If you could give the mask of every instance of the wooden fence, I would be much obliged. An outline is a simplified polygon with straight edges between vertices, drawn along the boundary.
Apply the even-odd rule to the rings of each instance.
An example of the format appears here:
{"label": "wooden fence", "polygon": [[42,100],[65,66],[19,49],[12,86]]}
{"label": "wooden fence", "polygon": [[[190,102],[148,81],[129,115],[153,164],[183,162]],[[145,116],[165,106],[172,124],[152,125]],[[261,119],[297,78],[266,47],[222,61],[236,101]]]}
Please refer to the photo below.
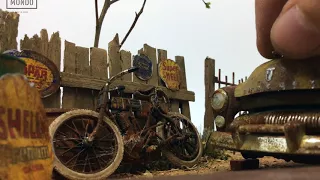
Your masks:
{"label": "wooden fence", "polygon": [[[221,85],[228,86],[232,86],[237,85],[235,81],[235,74],[233,71],[232,76],[232,80],[230,83],[228,80],[228,76],[225,76],[224,80],[222,80],[221,75],[221,69],[218,69],[218,76],[216,76],[216,73],[215,60],[208,57],[205,60],[205,105],[204,126],[204,131],[212,131],[214,128],[214,117],[215,117],[211,104],[211,96],[215,90],[216,85],[217,83],[218,88],[221,88]],[[244,79],[243,80],[242,78],[238,80],[238,84],[243,83]],[[245,80],[247,80],[247,77],[245,77]]]}
{"label": "wooden fence", "polygon": [[[62,42],[58,32],[51,34],[50,40],[46,30],[42,29],[40,35],[35,35],[30,39],[26,34],[24,39],[20,40],[20,50],[28,49],[36,51],[52,60],[58,68],[63,67],[63,71],[60,72],[61,84],[63,88],[63,92],[59,91],[52,95],[42,100],[48,111],[58,111],[62,109],[82,108],[89,109],[94,109],[98,92],[105,83],[108,77],[112,76],[121,71],[132,66],[132,55],[129,51],[119,50],[119,41],[118,34],[108,45],[108,50],[97,48],[89,48],[78,46],[74,43],[67,41],[64,42],[63,59],[65,63],[61,63]],[[158,63],[167,58],[167,50],[153,48],[145,43],[138,53],[143,54],[149,57],[153,64],[153,76],[147,81],[143,81],[139,79],[133,74],[129,74],[114,82],[112,86],[126,85],[125,93],[132,93],[137,90],[142,90],[152,86],[157,86],[163,89],[168,95],[171,100],[171,111],[180,112],[190,118],[190,114],[189,101],[195,101],[195,93],[187,90],[187,85],[184,57],[180,56],[175,56],[175,61],[180,66],[182,80],[179,91],[172,91],[166,88],[163,82],[158,75]],[[19,17],[17,18],[8,18],[7,21],[15,21],[15,23],[9,22],[7,24],[14,24],[6,31],[17,31]],[[16,43],[10,42],[9,46],[4,43],[1,47],[3,49],[16,49]],[[7,39],[16,39],[17,33],[8,34]]]}

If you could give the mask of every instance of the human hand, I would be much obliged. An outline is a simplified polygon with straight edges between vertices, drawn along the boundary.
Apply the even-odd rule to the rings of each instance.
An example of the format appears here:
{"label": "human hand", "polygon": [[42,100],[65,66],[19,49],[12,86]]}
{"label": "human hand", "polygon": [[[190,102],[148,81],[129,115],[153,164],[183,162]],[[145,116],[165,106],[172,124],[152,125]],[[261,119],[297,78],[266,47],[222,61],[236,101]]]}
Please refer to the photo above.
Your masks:
{"label": "human hand", "polygon": [[277,52],[287,58],[296,59],[301,59],[308,58],[320,55],[320,0],[255,0],[256,21],[257,39],[257,48],[261,55],[269,59],[274,58],[273,51]]}

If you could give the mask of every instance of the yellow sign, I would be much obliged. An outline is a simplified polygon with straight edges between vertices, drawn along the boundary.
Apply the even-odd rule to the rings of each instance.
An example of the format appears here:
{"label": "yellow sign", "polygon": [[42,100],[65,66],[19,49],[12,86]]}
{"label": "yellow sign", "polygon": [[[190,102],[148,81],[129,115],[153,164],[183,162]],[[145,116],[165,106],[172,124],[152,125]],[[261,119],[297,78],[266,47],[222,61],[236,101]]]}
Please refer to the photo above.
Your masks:
{"label": "yellow sign", "polygon": [[27,65],[26,64],[25,71],[25,75],[28,77],[29,81],[35,84],[35,86],[40,92],[43,91],[51,86],[53,81],[53,75],[51,71],[47,66],[40,62],[32,59],[23,57],[24,58],[20,58],[25,61]]}
{"label": "yellow sign", "polygon": [[49,133],[48,131],[49,123],[46,118],[44,107],[41,100],[39,92],[34,88],[30,87],[29,82],[27,82],[23,75],[11,74],[1,76],[0,83],[0,148],[0,179],[13,180],[27,179],[32,180],[51,179],[52,171],[53,155]]}
{"label": "yellow sign", "polygon": [[159,74],[160,78],[164,81],[168,89],[170,89],[174,91],[179,90],[181,81],[181,71],[179,66],[175,61],[168,59],[166,60],[162,60],[159,64]]}

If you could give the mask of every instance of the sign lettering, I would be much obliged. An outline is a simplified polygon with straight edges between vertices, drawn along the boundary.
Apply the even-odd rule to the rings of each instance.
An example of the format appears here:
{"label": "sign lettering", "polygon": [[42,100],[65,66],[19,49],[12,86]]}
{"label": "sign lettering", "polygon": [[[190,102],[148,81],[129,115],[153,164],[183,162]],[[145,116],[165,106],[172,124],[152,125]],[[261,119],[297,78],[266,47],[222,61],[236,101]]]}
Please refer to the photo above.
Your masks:
{"label": "sign lettering", "polygon": [[[12,108],[5,108],[1,106],[0,107],[0,139],[5,140],[9,138],[14,139],[21,138],[21,137],[29,139],[39,139],[44,138],[44,130],[43,123],[41,123],[42,118],[40,117],[40,113],[38,112],[31,111]],[[5,121],[7,118],[8,125],[6,125]]]}
{"label": "sign lettering", "polygon": [[25,61],[26,65],[25,70],[25,74],[31,83],[33,83],[40,93],[42,98],[48,97],[54,93],[59,89],[60,85],[60,72],[56,66],[52,61],[48,59],[44,56],[34,51],[28,50],[24,50],[20,52],[16,50],[10,50],[3,52],[20,58]]}
{"label": "sign lettering", "polygon": [[181,81],[181,73],[180,68],[177,63],[172,60],[168,59],[166,60],[164,60],[159,63],[159,73],[160,77],[165,83],[168,89],[175,90],[179,90]]}
{"label": "sign lettering", "polygon": [[0,162],[0,167],[5,167],[9,165],[10,164],[16,164],[20,163],[33,161],[38,160],[51,158],[51,154],[49,152],[49,147],[47,146],[35,146],[17,147],[13,147],[9,145],[4,144],[0,144],[0,152],[1,154],[6,156],[6,158],[2,159]]}

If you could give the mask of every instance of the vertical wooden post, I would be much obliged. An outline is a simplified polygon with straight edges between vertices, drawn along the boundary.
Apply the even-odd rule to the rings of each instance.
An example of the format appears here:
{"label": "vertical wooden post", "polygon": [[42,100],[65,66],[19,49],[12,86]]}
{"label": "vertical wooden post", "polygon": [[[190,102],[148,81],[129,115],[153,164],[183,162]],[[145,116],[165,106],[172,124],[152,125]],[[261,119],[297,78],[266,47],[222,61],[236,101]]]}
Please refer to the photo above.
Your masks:
{"label": "vertical wooden post", "polygon": [[[205,106],[204,125],[204,130],[208,130],[209,131],[213,130],[214,126],[214,122],[213,121],[214,115],[213,110],[211,106],[211,100],[210,100],[212,92],[214,92],[214,83],[212,83],[214,78],[215,78],[215,60],[208,57],[205,60],[205,102]],[[219,75],[220,77],[220,72]]]}
{"label": "vertical wooden post", "polygon": [[4,51],[12,49],[17,49],[17,41],[18,29],[19,19],[20,15],[18,13],[14,12],[0,11],[0,16],[2,21],[4,21],[5,25],[1,25],[0,23],[0,32],[1,36],[0,45],[0,53],[2,53]]}
{"label": "vertical wooden post", "polygon": [[218,80],[218,88],[222,87],[221,86],[221,82],[220,84],[221,80],[221,69],[219,69]]}
{"label": "vertical wooden post", "polygon": [[[175,56],[175,59],[177,63],[181,69],[181,80],[180,89],[187,90],[187,82],[186,73],[184,57],[182,56]],[[181,113],[187,117],[191,120],[191,116],[189,102],[187,101],[180,101],[179,106],[181,110]]]}
{"label": "vertical wooden post", "polygon": [[[122,70],[124,70],[130,68],[132,65],[131,54],[129,51],[121,50],[120,53],[121,65]],[[122,80],[131,82],[132,81],[132,77],[133,73],[131,73],[124,75],[122,78]]]}
{"label": "vertical wooden post", "polygon": [[232,76],[232,84],[235,85],[235,73],[233,71]]}
{"label": "vertical wooden post", "polygon": [[157,54],[157,53],[156,49],[152,47],[147,44],[144,44],[144,52],[146,56],[150,59],[153,65],[152,71],[153,69],[152,77],[147,81],[147,85],[148,84],[155,86],[158,86],[158,78],[159,80],[158,71]]}
{"label": "vertical wooden post", "polygon": [[[165,50],[159,49],[157,50],[158,54],[158,64],[163,60],[167,59],[167,51]],[[165,84],[159,76],[158,85],[161,86],[165,86]]]}
{"label": "vertical wooden post", "polygon": [[[64,72],[76,74],[76,48],[75,44],[67,41],[65,41],[64,60]],[[76,104],[76,88],[70,87],[65,87],[63,88],[62,107],[65,108],[74,108]]]}
{"label": "vertical wooden post", "polygon": [[[107,53],[107,51],[106,50],[92,47],[91,49],[90,47],[90,69],[91,73],[89,74],[95,78],[104,79],[102,80],[107,80],[108,78]],[[92,101],[95,110],[97,103],[99,90],[93,90],[92,93],[93,94]]]}
{"label": "vertical wooden post", "polygon": [[[76,46],[76,73],[79,74],[87,76],[90,76],[91,74],[91,70],[89,64],[89,58],[90,52],[89,48],[82,47]],[[91,89],[81,88],[77,88],[77,100],[76,107],[79,108],[92,109],[94,108],[93,99],[93,93]]]}
{"label": "vertical wooden post", "polygon": [[110,77],[115,75],[121,71],[122,71],[120,56],[119,49],[120,45],[119,44],[119,39],[118,34],[116,34],[113,40],[109,42],[108,47],[109,60],[110,68],[109,66],[110,70],[109,68]]}
{"label": "vertical wooden post", "polygon": [[229,86],[228,85],[228,78],[229,77],[225,76],[225,84],[226,82],[225,87]]}

